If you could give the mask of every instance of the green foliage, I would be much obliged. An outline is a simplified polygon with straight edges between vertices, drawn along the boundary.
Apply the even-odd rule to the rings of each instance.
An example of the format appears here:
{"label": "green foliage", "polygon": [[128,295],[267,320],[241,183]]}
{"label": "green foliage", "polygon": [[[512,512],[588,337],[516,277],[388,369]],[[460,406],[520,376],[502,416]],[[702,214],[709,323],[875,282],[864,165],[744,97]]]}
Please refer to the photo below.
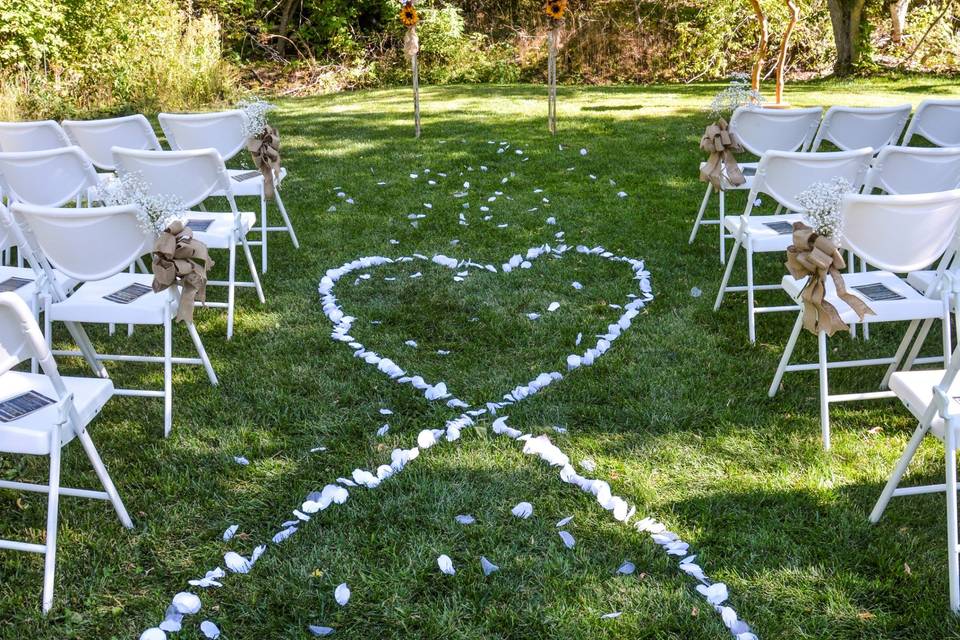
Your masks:
{"label": "green foliage", "polygon": [[5,23],[4,29],[13,34],[0,49],[4,64],[0,79],[0,116],[7,118],[59,117],[84,114],[190,108],[224,99],[234,92],[235,76],[222,58],[219,20],[210,14],[191,16],[183,12],[173,0],[158,0],[147,5],[116,0],[70,0],[56,3],[39,12],[39,28],[19,10],[2,12],[19,17]]}

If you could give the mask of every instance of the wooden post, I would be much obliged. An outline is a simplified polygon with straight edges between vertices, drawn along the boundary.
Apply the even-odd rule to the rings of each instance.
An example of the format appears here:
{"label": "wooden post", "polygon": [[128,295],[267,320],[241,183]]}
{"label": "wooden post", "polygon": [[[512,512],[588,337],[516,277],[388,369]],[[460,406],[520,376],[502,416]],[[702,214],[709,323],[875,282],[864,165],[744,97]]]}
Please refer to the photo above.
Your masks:
{"label": "wooden post", "polygon": [[787,51],[788,44],[791,33],[794,28],[798,18],[799,12],[798,8],[794,0],[785,0],[786,5],[790,14],[790,18],[781,40],[777,62],[775,105],[782,105],[782,99]]}
{"label": "wooden post", "polygon": [[768,29],[768,24],[759,1],[760,0],[751,0],[752,5],[760,31],[758,38],[758,42],[755,61],[752,68],[751,79],[751,86],[753,90],[759,91],[763,65],[767,51]]}
{"label": "wooden post", "polygon": [[415,133],[415,137],[419,138],[421,134],[420,109],[419,86],[419,80],[418,57],[416,53],[412,57],[413,90],[414,98],[414,111]]}
{"label": "wooden post", "polygon": [[548,64],[548,127],[551,134],[556,135],[556,87],[557,81],[556,66],[557,44],[559,28],[555,26],[550,30],[549,41]]}

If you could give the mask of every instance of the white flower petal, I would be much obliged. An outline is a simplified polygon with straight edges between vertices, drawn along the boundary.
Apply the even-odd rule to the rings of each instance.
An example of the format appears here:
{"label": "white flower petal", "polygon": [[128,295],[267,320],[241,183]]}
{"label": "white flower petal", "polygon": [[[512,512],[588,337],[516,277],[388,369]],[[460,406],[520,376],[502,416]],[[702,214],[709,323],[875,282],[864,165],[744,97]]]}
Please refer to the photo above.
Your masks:
{"label": "white flower petal", "polygon": [[324,626],[312,625],[308,625],[308,630],[315,636],[321,637],[330,635],[334,633],[334,629],[330,627]]}
{"label": "white flower petal", "polygon": [[533,514],[533,507],[531,503],[527,502],[521,502],[515,505],[511,511],[512,514],[518,518],[527,519]]}
{"label": "white flower petal", "polygon": [[455,517],[456,522],[463,525],[469,525],[475,523],[475,519],[472,515],[466,514],[462,514]]}
{"label": "white flower petal", "polygon": [[349,601],[351,596],[351,592],[346,582],[341,584],[337,586],[334,593],[336,602],[341,606],[345,606]]}
{"label": "white flower petal", "polygon": [[629,561],[624,561],[617,570],[617,573],[623,575],[630,575],[634,573],[636,569],[635,564]]}
{"label": "white flower petal", "polygon": [[558,532],[560,537],[567,548],[572,548],[576,545],[576,541],[573,535],[566,531],[562,530]]}
{"label": "white flower petal", "polygon": [[216,624],[208,620],[204,620],[200,625],[200,629],[206,638],[211,640],[215,640],[219,638],[221,633]]}
{"label": "white flower petal", "polygon": [[222,537],[223,541],[228,541],[232,539],[236,533],[239,527],[238,525],[234,524],[229,527],[223,532]]}
{"label": "white flower petal", "polygon": [[574,515],[572,515],[563,518],[557,522],[555,526],[558,528],[564,527],[565,526],[574,519]]}
{"label": "white flower petal", "polygon": [[150,628],[143,632],[140,636],[139,640],[167,640],[167,635],[163,630],[159,628]]}
{"label": "white flower petal", "polygon": [[437,563],[442,573],[449,575],[454,575],[456,571],[453,565],[451,558],[445,554],[441,554],[437,559]]}
{"label": "white flower petal", "polygon": [[480,561],[482,570],[485,576],[488,576],[492,573],[499,571],[500,567],[496,565],[491,562],[485,557],[481,555]]}
{"label": "white flower petal", "polygon": [[173,597],[172,604],[180,614],[187,615],[193,615],[199,612],[202,605],[199,597],[192,593],[186,592],[179,592]]}

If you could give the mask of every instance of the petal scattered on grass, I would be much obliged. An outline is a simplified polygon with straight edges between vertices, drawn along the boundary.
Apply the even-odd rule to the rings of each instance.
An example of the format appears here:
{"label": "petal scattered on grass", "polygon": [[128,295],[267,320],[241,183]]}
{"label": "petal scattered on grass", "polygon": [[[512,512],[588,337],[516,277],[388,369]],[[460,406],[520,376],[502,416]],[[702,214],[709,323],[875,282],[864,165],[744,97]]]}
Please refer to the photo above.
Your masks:
{"label": "petal scattered on grass", "polygon": [[337,586],[334,593],[336,602],[341,606],[345,606],[349,601],[351,596],[351,592],[346,582],[341,584]]}
{"label": "petal scattered on grass", "polygon": [[527,502],[521,502],[515,505],[511,511],[512,514],[518,518],[527,519],[533,514],[533,507],[531,503]]}
{"label": "petal scattered on grass", "polygon": [[437,563],[439,568],[441,572],[447,575],[455,575],[456,571],[453,565],[451,558],[445,554],[441,554],[437,559]]}

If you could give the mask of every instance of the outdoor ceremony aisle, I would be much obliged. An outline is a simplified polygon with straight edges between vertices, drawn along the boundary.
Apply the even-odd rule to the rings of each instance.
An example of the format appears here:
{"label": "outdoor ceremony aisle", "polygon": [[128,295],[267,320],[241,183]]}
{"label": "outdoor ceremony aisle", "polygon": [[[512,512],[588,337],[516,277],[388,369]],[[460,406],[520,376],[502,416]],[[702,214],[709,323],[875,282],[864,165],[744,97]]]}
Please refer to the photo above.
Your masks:
{"label": "outdoor ceremony aisle", "polygon": [[[771,402],[764,393],[793,319],[770,317],[751,348],[742,330],[742,309],[710,311],[719,268],[715,243],[685,243],[704,186],[697,180],[698,144],[716,86],[559,90],[557,136],[546,133],[544,92],[538,87],[421,88],[422,138],[414,141],[409,91],[375,91],[283,102],[271,117],[283,139],[284,195],[303,249],[272,241],[266,306],[240,298],[233,342],[208,341],[222,387],[212,392],[200,373],[178,370],[178,426],[167,441],[148,429],[159,409],[121,398],[98,419],[95,437],[135,523],[133,532],[122,531],[96,506],[63,503],[57,608],[43,621],[31,596],[38,569],[30,559],[2,556],[0,637],[135,637],[164,623],[166,638],[439,638],[622,638],[935,637],[959,630],[943,605],[941,499],[918,500],[872,527],[865,517],[913,425],[890,406],[846,407],[836,412],[832,454],[819,446],[815,388],[796,383]],[[795,89],[793,104],[864,101],[829,84]],[[204,337],[223,333],[224,314],[198,308],[198,328]],[[28,498],[11,517],[13,528],[34,527],[39,501]],[[906,98],[901,85],[870,88],[873,101],[895,104]],[[915,462],[922,473],[937,474],[939,454],[932,447]],[[878,331],[875,349],[885,351],[898,336]],[[68,461],[64,483],[83,477],[82,466]],[[763,264],[757,271],[772,279],[783,267]],[[98,345],[128,339],[95,334]]]}

